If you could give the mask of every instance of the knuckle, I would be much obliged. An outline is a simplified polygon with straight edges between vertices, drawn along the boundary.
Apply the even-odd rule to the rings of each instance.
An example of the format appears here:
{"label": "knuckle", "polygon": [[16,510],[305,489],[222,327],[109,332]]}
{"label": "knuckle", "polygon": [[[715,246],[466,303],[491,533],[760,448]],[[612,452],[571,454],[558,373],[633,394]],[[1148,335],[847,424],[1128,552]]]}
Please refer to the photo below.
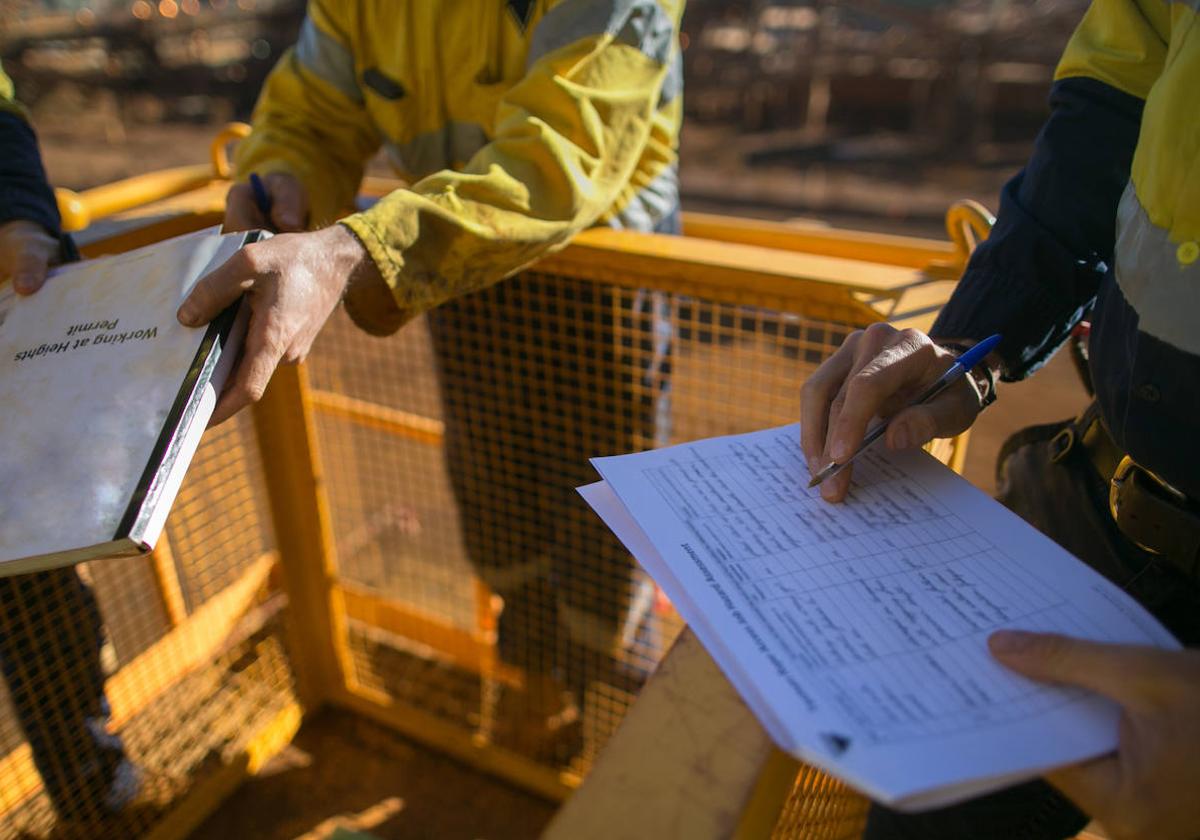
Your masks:
{"label": "knuckle", "polygon": [[863,370],[855,374],[848,383],[846,391],[846,399],[855,401],[872,399],[879,396],[880,386],[877,378],[871,371]]}
{"label": "knuckle", "polygon": [[249,274],[256,275],[260,273],[264,266],[264,261],[259,249],[254,245],[250,245],[243,248],[238,252],[239,260],[239,267]]}
{"label": "knuckle", "polygon": [[912,342],[907,342],[905,346],[909,347],[912,355],[922,360],[927,364],[935,362],[939,355],[939,349],[930,340],[920,341],[919,340]]}
{"label": "knuckle", "polygon": [[897,332],[895,328],[885,322],[877,322],[868,326],[864,331],[864,335],[868,338],[874,340],[884,340],[890,338]]}
{"label": "knuckle", "polygon": [[265,393],[266,387],[266,382],[256,378],[245,382],[239,387],[238,392],[244,403],[256,403],[260,401]]}

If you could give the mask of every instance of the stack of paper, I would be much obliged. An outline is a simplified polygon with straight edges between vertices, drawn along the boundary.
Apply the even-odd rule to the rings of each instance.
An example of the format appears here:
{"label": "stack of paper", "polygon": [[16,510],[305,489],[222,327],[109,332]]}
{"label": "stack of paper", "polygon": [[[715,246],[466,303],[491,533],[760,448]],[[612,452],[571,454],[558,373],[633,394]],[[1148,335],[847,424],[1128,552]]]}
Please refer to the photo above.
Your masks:
{"label": "stack of paper", "polygon": [[799,446],[798,425],[592,461],[604,480],[580,491],[667,594],[780,747],[895,807],[914,810],[942,806],[1036,776],[1046,769],[1104,754],[1116,748],[1118,709],[1108,701],[1083,691],[1034,683],[999,666],[985,648],[988,634],[1002,628],[1047,631],[1096,640],[1177,648],[1179,644],[1129,596],[924,452],[888,453],[880,446],[856,461],[853,490],[846,503],[832,506],[806,487],[809,476]]}

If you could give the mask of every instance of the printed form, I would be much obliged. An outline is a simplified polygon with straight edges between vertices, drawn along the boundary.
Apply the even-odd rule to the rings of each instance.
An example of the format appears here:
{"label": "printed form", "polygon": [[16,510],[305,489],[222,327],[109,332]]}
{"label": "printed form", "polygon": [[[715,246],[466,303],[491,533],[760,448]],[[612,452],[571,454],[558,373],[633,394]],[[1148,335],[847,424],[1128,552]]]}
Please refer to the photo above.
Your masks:
{"label": "printed form", "polygon": [[1036,684],[999,666],[985,648],[987,635],[1000,628],[1046,631],[1103,641],[1178,647],[1178,643],[1130,597],[926,453],[871,450],[856,462],[852,492],[844,504],[832,505],[806,486],[809,475],[800,450],[798,424],[755,433],[712,439],[649,452],[592,460],[605,480],[580,491],[665,591],[780,747],[896,807],[918,809],[943,805],[1031,777],[1046,769],[1109,752],[1115,747],[1119,712],[1112,703],[1081,690]]}

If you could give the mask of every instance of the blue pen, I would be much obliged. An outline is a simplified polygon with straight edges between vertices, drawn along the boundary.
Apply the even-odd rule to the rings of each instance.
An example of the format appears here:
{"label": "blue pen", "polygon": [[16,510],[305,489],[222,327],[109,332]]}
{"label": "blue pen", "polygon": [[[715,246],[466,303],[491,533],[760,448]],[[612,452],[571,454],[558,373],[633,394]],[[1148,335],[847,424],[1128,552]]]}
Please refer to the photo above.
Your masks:
{"label": "blue pen", "polygon": [[[930,402],[982,361],[997,345],[1001,339],[1001,335],[994,335],[975,345],[961,355],[945,373],[910,403],[910,407]],[[852,462],[873,443],[885,433],[890,423],[890,418],[879,423],[868,431],[862,443],[854,453],[842,463],[832,462],[813,476],[808,486],[812,488],[838,473]]]}
{"label": "blue pen", "polygon": [[249,183],[253,192],[255,204],[258,209],[263,216],[267,225],[270,226],[271,222],[272,201],[268,192],[262,180],[257,173],[251,173],[249,177]]}

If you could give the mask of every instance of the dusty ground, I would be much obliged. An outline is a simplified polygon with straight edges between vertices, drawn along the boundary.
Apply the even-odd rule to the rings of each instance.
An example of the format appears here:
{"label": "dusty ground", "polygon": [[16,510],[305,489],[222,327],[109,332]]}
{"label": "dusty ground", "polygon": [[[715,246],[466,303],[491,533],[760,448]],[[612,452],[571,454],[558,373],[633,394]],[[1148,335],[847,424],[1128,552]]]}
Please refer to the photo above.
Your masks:
{"label": "dusty ground", "polygon": [[441,840],[514,840],[536,837],[554,814],[555,806],[402,739],[383,728],[345,712],[327,711],[306,722],[293,744],[271,762],[259,776],[246,783],[193,836],[193,840],[229,840],[234,837],[261,840],[322,840],[332,836],[336,828],[361,831],[384,840],[437,837]]}

